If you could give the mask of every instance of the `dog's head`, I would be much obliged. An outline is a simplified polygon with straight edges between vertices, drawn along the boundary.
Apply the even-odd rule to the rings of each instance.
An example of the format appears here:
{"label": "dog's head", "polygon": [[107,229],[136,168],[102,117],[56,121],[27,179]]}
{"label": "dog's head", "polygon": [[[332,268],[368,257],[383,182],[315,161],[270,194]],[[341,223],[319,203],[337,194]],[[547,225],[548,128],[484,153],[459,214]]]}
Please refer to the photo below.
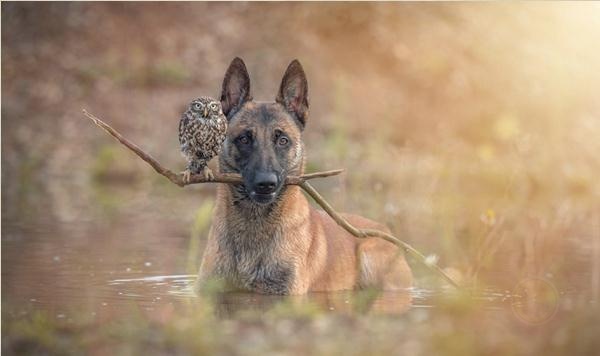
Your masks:
{"label": "dog's head", "polygon": [[229,122],[227,135],[220,158],[220,169],[225,172],[241,173],[244,184],[234,188],[238,199],[248,199],[252,202],[265,205],[275,202],[285,188],[284,183],[287,175],[300,175],[304,168],[304,148],[302,136],[308,113],[308,89],[306,77],[302,67],[297,60],[292,61],[284,74],[275,102],[254,102],[250,93],[250,79],[244,62],[239,58],[235,58],[228,68],[223,82],[221,100],[223,111]]}

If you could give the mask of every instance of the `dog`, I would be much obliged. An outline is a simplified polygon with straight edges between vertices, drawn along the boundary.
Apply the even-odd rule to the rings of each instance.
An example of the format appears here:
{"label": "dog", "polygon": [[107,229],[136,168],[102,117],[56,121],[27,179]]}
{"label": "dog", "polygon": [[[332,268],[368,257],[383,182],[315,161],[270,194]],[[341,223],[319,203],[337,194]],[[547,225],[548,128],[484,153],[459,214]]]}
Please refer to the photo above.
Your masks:
{"label": "dog", "polygon": [[[197,289],[201,290],[210,281],[219,280],[226,291],[245,291],[263,294],[296,295],[319,291],[335,291],[374,287],[386,290],[404,289],[412,285],[412,274],[402,252],[393,244],[375,237],[362,239],[356,238],[339,226],[324,212],[311,207],[298,186],[285,184],[287,175],[303,175],[305,164],[305,149],[302,136],[308,117],[308,85],[304,70],[297,60],[291,62],[282,79],[275,102],[255,102],[251,96],[249,75],[244,62],[236,57],[227,69],[223,82],[221,99],[222,109],[228,120],[228,130],[218,162],[219,172],[240,174],[244,183],[239,185],[219,184],[212,222],[197,281]],[[360,216],[343,215],[355,227],[389,231],[386,227]]]}

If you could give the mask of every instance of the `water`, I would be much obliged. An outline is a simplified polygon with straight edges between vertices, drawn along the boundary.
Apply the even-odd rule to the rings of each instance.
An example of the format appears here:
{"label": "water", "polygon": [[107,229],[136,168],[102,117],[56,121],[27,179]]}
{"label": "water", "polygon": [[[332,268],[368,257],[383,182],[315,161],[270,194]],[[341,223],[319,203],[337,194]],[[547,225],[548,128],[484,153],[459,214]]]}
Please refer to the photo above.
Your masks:
{"label": "water", "polygon": [[[111,320],[138,309],[150,318],[157,314],[193,308],[198,298],[192,291],[210,217],[203,205],[210,206],[214,192],[211,187],[197,187],[184,194],[176,188],[155,186],[143,189],[126,185],[112,184],[101,187],[109,198],[98,199],[97,193],[76,194],[78,187],[76,183],[58,191],[69,194],[43,194],[25,199],[19,209],[10,204],[2,216],[2,286],[3,316],[20,317],[38,309],[67,320],[82,313],[101,320]],[[555,288],[553,284],[534,280],[533,284],[510,289],[493,288],[481,289],[468,295],[469,302],[478,304],[489,313],[501,312],[514,318],[535,323],[553,316],[561,301],[578,293],[566,294],[564,289]],[[299,297],[262,296],[244,293],[221,295],[215,299],[218,315],[234,318],[238,313],[267,311],[282,301],[293,300],[297,303],[315,305],[326,313],[365,313],[364,296],[354,292],[316,293]],[[367,297],[368,312],[397,315],[417,310],[435,311],[443,299],[457,293],[450,286],[420,284],[405,292],[383,293]],[[525,299],[536,287],[544,299],[536,306]],[[427,271],[421,269],[416,277],[422,277]]]}
{"label": "water", "polygon": [[[189,235],[184,227],[184,219],[168,218],[162,221],[156,221],[155,211],[148,210],[103,221],[106,217],[101,214],[94,218],[65,222],[41,218],[36,221],[3,221],[2,277],[3,301],[10,306],[8,313],[16,315],[37,309],[50,310],[58,318],[68,318],[70,313],[78,313],[82,310],[99,317],[108,317],[129,312],[133,306],[151,312],[165,308],[184,308],[197,298],[193,290],[196,274],[186,272],[189,249]],[[378,294],[371,302],[370,310],[381,313],[400,314],[416,308],[435,308],[440,297],[454,293],[452,288],[415,288],[408,291]],[[244,311],[264,311],[286,298],[242,293],[230,293],[217,299],[222,314],[231,316]],[[336,293],[313,293],[307,296],[290,297],[303,303],[314,303],[327,312],[357,313],[358,309],[353,301],[357,293],[340,292]],[[472,296],[474,301],[484,302],[489,310],[508,310],[517,297],[509,291],[489,289]]]}
{"label": "water", "polygon": [[[3,220],[2,273],[3,302],[18,306],[16,313],[37,308],[50,310],[57,315],[67,315],[71,311],[83,309],[91,313],[119,313],[130,309],[133,304],[149,311],[167,305],[185,304],[187,300],[196,298],[193,287],[196,276],[187,265],[190,235],[183,217],[156,219],[156,210],[150,209],[123,216],[111,217],[88,208],[80,214],[79,218],[69,221],[62,221],[45,216],[38,216],[33,220]],[[430,307],[429,300],[440,291],[415,289],[398,295],[384,295],[379,299],[382,304],[399,304],[398,310],[405,310],[408,305],[415,307]],[[220,301],[232,309],[259,308],[282,298],[239,293],[223,297]],[[351,298],[345,293],[316,293],[305,300],[319,303],[327,310],[339,310]]]}
{"label": "water", "polygon": [[[434,354],[469,354],[462,347],[471,348],[473,355],[495,348],[497,354],[510,353],[513,344],[530,353],[545,349],[546,339],[558,340],[566,350],[579,344],[580,330],[593,330],[596,320],[584,319],[594,307],[584,289],[567,287],[545,279],[525,278],[511,288],[492,287],[458,291],[442,283],[426,269],[412,262],[417,282],[415,287],[407,291],[376,293],[371,291],[320,293],[289,297],[236,293],[196,296],[193,291],[199,259],[205,241],[214,191],[211,186],[191,187],[183,191],[157,181],[137,183],[111,183],[90,189],[88,183],[54,179],[47,189],[35,190],[17,200],[13,199],[14,190],[3,192],[2,237],[2,306],[3,350],[8,354],[115,354],[164,353],[199,354],[222,350],[236,354],[247,354],[248,349],[262,355],[278,348],[293,349],[295,354],[324,353],[333,350],[360,355],[379,347],[382,353]],[[535,341],[520,330],[524,327],[540,331]],[[581,273],[581,281],[570,280],[571,284],[582,286],[590,274]],[[597,339],[591,331],[585,339],[592,343]],[[583,254],[576,254],[585,264],[590,260]]]}

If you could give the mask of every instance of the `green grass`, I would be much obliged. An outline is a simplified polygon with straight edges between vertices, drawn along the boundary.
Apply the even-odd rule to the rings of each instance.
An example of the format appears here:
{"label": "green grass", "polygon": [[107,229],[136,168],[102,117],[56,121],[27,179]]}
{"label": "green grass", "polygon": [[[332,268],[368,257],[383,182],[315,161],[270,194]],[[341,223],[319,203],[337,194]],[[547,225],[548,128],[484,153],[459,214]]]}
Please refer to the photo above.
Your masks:
{"label": "green grass", "polygon": [[572,352],[576,354],[593,354],[600,346],[597,336],[600,329],[600,321],[597,310],[579,307],[562,313],[544,326],[530,326],[519,321],[507,310],[487,310],[467,295],[455,295],[438,301],[435,309],[417,309],[401,315],[380,315],[358,306],[354,313],[333,312],[321,305],[289,299],[274,303],[265,310],[238,313],[235,317],[217,317],[215,311],[218,306],[205,299],[199,299],[162,319],[129,312],[103,323],[89,320],[73,322],[54,318],[47,313],[39,311],[17,319],[3,318],[3,351],[9,354],[47,353],[52,354],[88,353],[100,350],[117,354],[133,354],[146,353],[262,355],[266,353],[359,355],[366,353],[378,355],[401,352],[417,355],[472,355],[483,354],[514,355],[537,354],[559,355]]}
{"label": "green grass", "polygon": [[199,263],[198,259],[201,255],[200,246],[205,244],[201,243],[203,239],[206,239],[211,222],[212,214],[214,204],[212,200],[205,200],[199,208],[197,209],[191,230],[188,250],[188,254],[186,270],[189,274],[197,273],[199,267]]}

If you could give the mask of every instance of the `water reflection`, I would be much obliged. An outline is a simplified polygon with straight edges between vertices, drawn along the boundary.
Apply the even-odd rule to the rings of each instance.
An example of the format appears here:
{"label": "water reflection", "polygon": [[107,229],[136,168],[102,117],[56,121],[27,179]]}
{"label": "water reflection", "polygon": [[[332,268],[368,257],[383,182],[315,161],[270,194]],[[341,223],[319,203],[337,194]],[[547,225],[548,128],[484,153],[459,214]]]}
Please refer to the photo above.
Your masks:
{"label": "water reflection", "polygon": [[[16,214],[11,204],[3,204],[2,225],[2,286],[3,316],[19,317],[36,310],[48,311],[58,319],[70,320],[75,315],[87,315],[99,322],[117,319],[124,315],[141,314],[144,319],[166,321],[177,312],[208,310],[223,318],[233,318],[250,313],[269,314],[282,312],[309,313],[314,310],[334,314],[379,314],[400,315],[415,309],[428,313],[443,304],[443,299],[451,296],[455,291],[420,283],[419,288],[393,293],[376,293],[372,291],[328,293],[315,293],[304,296],[284,297],[234,293],[211,296],[210,307],[193,293],[195,274],[209,223],[213,187],[190,188],[189,194],[177,194],[175,200],[170,186],[134,189],[111,185],[111,198],[118,202],[109,209],[99,207],[94,197],[87,196],[83,187],[64,180],[65,190],[70,192],[59,205],[52,193],[36,195],[36,208],[28,214]],[[509,289],[481,289],[468,295],[466,303],[482,305],[489,311],[502,311],[513,320],[534,320],[556,310],[563,296],[538,292],[539,288],[525,284],[519,291],[512,288],[518,281],[513,281]],[[556,304],[542,304],[543,309],[531,307],[538,301],[531,296],[547,297]],[[417,276],[427,276],[428,272],[415,270]],[[143,195],[131,192],[146,191]],[[148,190],[153,192],[150,200]],[[189,207],[202,207],[195,210]]]}
{"label": "water reflection", "polygon": [[[108,320],[133,310],[141,311],[147,318],[168,318],[176,309],[203,308],[207,305],[193,293],[196,266],[189,266],[189,233],[181,226],[189,226],[191,217],[171,215],[157,219],[159,208],[153,207],[133,214],[119,214],[110,218],[84,210],[79,211],[95,218],[79,219],[76,224],[40,217],[35,223],[3,220],[2,277],[3,301],[12,307],[6,312],[17,314],[40,308],[50,311],[61,318],[69,318],[71,311],[83,310],[98,320]],[[314,293],[304,296],[279,297],[242,293],[212,294],[211,301],[217,315],[226,319],[249,313],[272,313],[283,308],[307,311],[313,310],[345,314],[386,314],[397,315],[416,308],[436,308],[442,298],[450,296],[455,292],[451,289],[414,288],[401,292],[382,292],[369,291],[326,293]],[[508,313],[515,308],[523,315],[529,310],[520,306],[528,304],[525,293],[488,289],[478,291],[468,296],[472,303],[483,304],[490,309],[505,309]],[[177,271],[191,272],[172,274]]]}
{"label": "water reflection", "polygon": [[[346,291],[323,293],[311,293],[306,295],[288,296],[263,295],[251,293],[238,292],[218,293],[208,296],[217,308],[217,314],[223,317],[233,317],[241,313],[251,312],[264,313],[285,302],[289,307],[306,308],[314,308],[318,310],[339,313],[374,313],[399,314],[407,310],[411,305],[412,297],[416,290],[408,289],[403,291],[389,292],[367,291]],[[144,300],[150,296],[152,300],[189,299],[199,298],[193,290],[196,275],[166,275],[139,278],[117,279],[110,281],[108,285],[114,287],[117,294],[124,299]],[[422,292],[417,293],[422,296]]]}
{"label": "water reflection", "polygon": [[396,315],[401,314],[412,308],[434,308],[444,304],[448,298],[466,298],[467,302],[484,307],[489,310],[512,310],[517,318],[536,317],[526,307],[532,303],[532,299],[538,297],[533,302],[541,303],[548,309],[557,310],[559,303],[559,294],[555,288],[538,289],[546,292],[552,291],[551,299],[540,299],[540,297],[548,297],[548,293],[534,295],[530,290],[527,295],[520,289],[511,292],[494,289],[472,290],[457,291],[451,288],[413,288],[395,292],[370,290],[357,291],[319,292],[296,296],[286,296],[264,295],[241,292],[215,293],[199,296],[194,293],[195,274],[182,274],[178,275],[161,275],[133,278],[120,278],[108,281],[107,286],[121,303],[136,302],[149,302],[153,305],[179,303],[190,305],[202,305],[203,299],[209,299],[211,304],[215,306],[217,315],[226,318],[232,318],[249,313],[261,314],[269,312],[284,305],[288,309],[300,309],[343,314],[377,314]]}

